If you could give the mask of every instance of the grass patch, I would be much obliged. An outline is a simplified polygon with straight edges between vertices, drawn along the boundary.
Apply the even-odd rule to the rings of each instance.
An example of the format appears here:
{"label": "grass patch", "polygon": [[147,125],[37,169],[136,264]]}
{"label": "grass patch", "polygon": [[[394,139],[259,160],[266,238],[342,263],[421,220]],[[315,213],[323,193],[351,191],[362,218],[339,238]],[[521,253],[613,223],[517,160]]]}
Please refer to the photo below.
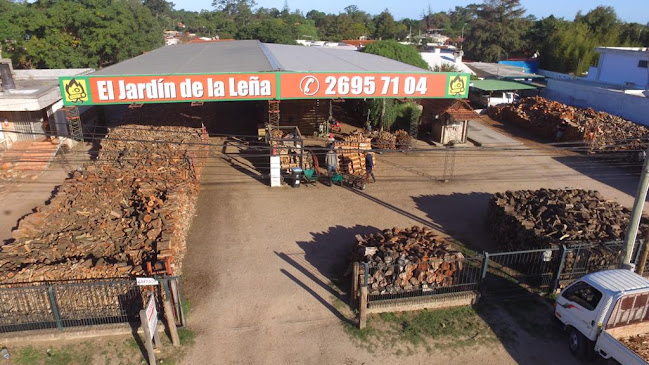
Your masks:
{"label": "grass patch", "polygon": [[22,365],[35,365],[39,364],[39,360],[41,355],[32,345],[21,348],[16,355],[12,356],[12,360],[17,364]]}
{"label": "grass patch", "polygon": [[367,327],[362,330],[345,323],[345,331],[356,344],[371,351],[377,348],[387,348],[397,355],[412,354],[418,349],[422,348],[430,352],[434,348],[441,350],[454,350],[484,344],[498,342],[497,336],[484,321],[473,307],[458,307],[438,310],[426,310],[398,313],[385,313],[369,316]]}
{"label": "grass patch", "polygon": [[190,345],[192,345],[195,341],[195,333],[192,331],[186,328],[178,328],[178,334],[181,346]]}

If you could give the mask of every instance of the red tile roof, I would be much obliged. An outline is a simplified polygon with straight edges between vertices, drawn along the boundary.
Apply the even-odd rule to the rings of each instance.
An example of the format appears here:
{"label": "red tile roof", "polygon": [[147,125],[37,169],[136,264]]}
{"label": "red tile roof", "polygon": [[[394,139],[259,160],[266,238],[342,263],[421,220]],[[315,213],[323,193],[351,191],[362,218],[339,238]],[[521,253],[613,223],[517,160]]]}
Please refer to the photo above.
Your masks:
{"label": "red tile roof", "polygon": [[343,40],[343,44],[344,43],[357,47],[363,47],[369,44],[376,42],[375,40]]}

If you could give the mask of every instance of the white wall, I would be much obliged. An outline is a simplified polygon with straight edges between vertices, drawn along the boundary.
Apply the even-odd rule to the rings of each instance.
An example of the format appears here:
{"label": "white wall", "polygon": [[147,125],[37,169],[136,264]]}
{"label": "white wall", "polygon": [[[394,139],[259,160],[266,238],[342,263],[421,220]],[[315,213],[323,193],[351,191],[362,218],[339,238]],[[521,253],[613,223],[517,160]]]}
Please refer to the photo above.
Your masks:
{"label": "white wall", "polygon": [[597,110],[620,116],[626,119],[642,125],[649,126],[649,98],[630,95],[617,91],[596,87],[578,82],[549,79],[544,96],[549,99],[561,102],[566,104],[584,108],[591,107]]}
{"label": "white wall", "polygon": [[[595,80],[606,83],[621,85],[628,83],[633,83],[638,86],[643,88],[649,85],[649,68],[639,68],[637,63],[641,60],[649,60],[649,52],[627,52],[623,53],[607,52],[600,53],[600,60],[597,69],[597,73]],[[591,75],[588,79],[592,79]]]}

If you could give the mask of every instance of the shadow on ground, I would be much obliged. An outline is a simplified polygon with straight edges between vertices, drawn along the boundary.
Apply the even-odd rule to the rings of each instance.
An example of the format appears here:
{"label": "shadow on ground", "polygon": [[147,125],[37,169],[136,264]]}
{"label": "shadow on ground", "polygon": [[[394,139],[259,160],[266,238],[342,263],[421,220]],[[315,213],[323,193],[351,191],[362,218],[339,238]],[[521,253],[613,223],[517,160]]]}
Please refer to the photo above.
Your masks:
{"label": "shadow on ground", "polygon": [[632,196],[635,196],[640,176],[641,168],[641,164],[636,162],[627,161],[622,158],[604,157],[597,157],[586,155],[575,155],[573,156],[564,156],[554,157],[555,160],[580,173],[609,186]]}
{"label": "shadow on ground", "polygon": [[[279,252],[274,252],[277,256],[306,276],[309,280],[328,292],[339,303],[349,303],[349,293],[351,277],[351,270],[350,253],[356,242],[354,236],[358,234],[367,234],[380,231],[376,227],[356,225],[352,227],[334,226],[323,232],[311,233],[312,239],[308,241],[297,241],[298,246],[304,251],[304,255]],[[283,274],[295,282],[314,297],[342,321],[352,324],[356,322],[343,313],[326,298],[322,298],[318,293],[310,288],[314,286],[310,283],[305,283],[285,270],[281,270]]]}
{"label": "shadow on ground", "polygon": [[476,250],[488,250],[493,249],[493,245],[485,228],[485,217],[489,199],[492,194],[474,192],[467,194],[456,193],[449,195],[423,195],[412,198],[417,206],[418,209],[425,213],[436,224],[432,228],[439,228],[453,238],[461,242],[469,248]]}

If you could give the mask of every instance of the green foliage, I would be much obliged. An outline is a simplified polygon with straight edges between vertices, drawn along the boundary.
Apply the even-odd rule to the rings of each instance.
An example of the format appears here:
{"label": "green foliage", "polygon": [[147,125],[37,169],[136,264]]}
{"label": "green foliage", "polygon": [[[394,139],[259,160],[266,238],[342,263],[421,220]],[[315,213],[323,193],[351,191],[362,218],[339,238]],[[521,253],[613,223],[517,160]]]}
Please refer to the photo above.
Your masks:
{"label": "green foliage", "polygon": [[363,52],[377,55],[389,58],[428,70],[428,65],[413,46],[404,45],[392,40],[388,41],[378,41],[368,45],[364,48]]}
{"label": "green foliage", "polygon": [[477,17],[472,25],[471,32],[464,45],[468,56],[473,59],[485,62],[496,62],[509,57],[513,53],[524,48],[524,42],[523,35],[531,25],[531,21],[523,17],[525,11],[520,4],[520,0],[487,0],[477,9]]}
{"label": "green foliage", "polygon": [[7,56],[11,57],[16,68],[37,68],[102,67],[132,57],[163,45],[162,28],[149,9],[136,0],[108,2],[99,0],[75,1],[40,1],[33,3],[14,3],[4,0],[0,3],[3,10],[0,14],[0,25],[9,24],[1,32],[5,42],[3,50]]}

